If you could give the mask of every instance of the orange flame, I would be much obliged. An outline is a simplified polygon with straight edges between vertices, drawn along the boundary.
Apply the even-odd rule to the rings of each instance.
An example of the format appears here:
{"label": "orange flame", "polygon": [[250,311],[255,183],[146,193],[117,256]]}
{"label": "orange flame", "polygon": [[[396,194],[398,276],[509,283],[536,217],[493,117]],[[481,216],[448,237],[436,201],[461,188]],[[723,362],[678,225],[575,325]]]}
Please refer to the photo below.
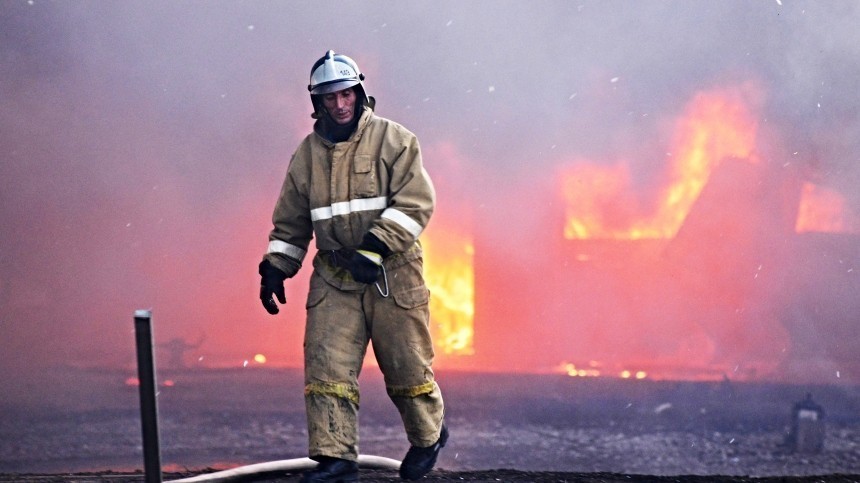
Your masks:
{"label": "orange flame", "polygon": [[563,196],[567,202],[564,235],[567,239],[605,238],[620,239],[667,238],[674,237],[717,164],[725,157],[750,158],[754,148],[757,126],[740,96],[726,91],[701,92],[689,103],[685,115],[677,124],[672,150],[666,154],[674,160],[670,168],[668,185],[658,194],[656,211],[646,216],[635,213],[636,202],[631,198],[631,178],[627,166],[622,163],[607,167],[582,162],[563,175]]}
{"label": "orange flame", "polygon": [[439,230],[438,225],[434,225],[433,230],[422,238],[425,255],[425,280],[431,293],[430,312],[435,345],[445,354],[458,355],[470,355],[474,353],[473,341],[474,297],[474,247],[471,237],[453,230]]}
{"label": "orange flame", "polygon": [[802,187],[800,204],[795,227],[797,233],[811,232],[832,233],[854,233],[858,231],[856,220],[851,219],[847,211],[845,199],[841,193],[807,182]]}

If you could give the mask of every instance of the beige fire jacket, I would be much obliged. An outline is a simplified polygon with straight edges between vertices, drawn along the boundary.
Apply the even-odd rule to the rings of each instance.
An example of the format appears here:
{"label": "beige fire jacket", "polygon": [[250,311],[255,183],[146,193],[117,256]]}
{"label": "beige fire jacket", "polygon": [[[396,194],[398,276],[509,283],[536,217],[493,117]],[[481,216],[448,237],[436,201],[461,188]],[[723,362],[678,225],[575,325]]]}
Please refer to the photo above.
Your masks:
{"label": "beige fire jacket", "polygon": [[[315,235],[318,252],[314,265],[319,269],[327,258],[326,251],[357,247],[369,230],[395,254],[410,251],[429,221],[435,206],[435,192],[431,181],[423,166],[419,144],[415,135],[395,122],[376,116],[370,107],[365,106],[355,131],[347,141],[334,144],[314,132],[305,138],[294,153],[273,214],[274,229],[270,233],[266,259],[291,277],[297,272],[306,255],[311,238]],[[344,278],[344,273],[338,273],[338,278]]]}

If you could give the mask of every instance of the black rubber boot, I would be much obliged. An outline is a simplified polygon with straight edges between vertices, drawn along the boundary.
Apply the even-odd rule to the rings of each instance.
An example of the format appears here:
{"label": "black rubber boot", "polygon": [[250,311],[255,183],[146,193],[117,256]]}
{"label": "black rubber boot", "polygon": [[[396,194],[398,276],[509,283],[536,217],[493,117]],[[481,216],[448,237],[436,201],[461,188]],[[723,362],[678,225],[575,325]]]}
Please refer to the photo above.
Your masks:
{"label": "black rubber boot", "polygon": [[358,464],[354,461],[347,460],[336,458],[323,456],[316,458],[319,463],[317,467],[303,474],[300,483],[327,483],[354,482],[359,481]]}
{"label": "black rubber boot", "polygon": [[413,446],[409,449],[401,464],[399,473],[401,478],[407,480],[416,480],[421,478],[431,471],[435,465],[440,449],[446,445],[448,437],[448,431],[446,425],[443,424],[439,438],[436,443],[428,447],[421,448]]}

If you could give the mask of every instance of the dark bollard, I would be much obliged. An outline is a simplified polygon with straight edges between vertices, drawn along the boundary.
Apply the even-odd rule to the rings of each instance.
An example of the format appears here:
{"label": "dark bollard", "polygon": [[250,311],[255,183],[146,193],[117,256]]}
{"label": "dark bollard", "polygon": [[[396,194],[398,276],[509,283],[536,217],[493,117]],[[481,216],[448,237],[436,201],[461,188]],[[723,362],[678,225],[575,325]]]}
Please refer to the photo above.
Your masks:
{"label": "dark bollard", "polygon": [[788,442],[792,451],[799,453],[818,453],[823,450],[825,431],[824,420],[824,412],[823,408],[812,400],[812,394],[807,394],[806,399],[798,402],[793,406],[791,431],[788,438]]}
{"label": "dark bollard", "polygon": [[136,310],[134,314],[140,400],[144,461],[145,479],[146,483],[161,483],[162,479],[158,424],[158,415],[156,393],[157,386],[156,382],[151,321],[151,310]]}

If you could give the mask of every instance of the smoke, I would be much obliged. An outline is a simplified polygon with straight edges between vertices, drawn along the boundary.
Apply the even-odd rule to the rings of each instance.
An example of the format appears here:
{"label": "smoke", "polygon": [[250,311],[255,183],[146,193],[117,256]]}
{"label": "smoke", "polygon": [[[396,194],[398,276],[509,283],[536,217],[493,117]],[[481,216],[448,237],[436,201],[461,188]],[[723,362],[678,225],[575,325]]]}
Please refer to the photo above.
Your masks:
{"label": "smoke", "polygon": [[[312,126],[306,88],[309,66],[329,48],[353,56],[367,75],[367,90],[378,99],[377,112],[409,127],[425,146],[427,170],[439,181],[439,224],[456,223],[465,205],[477,229],[477,246],[515,282],[484,279],[490,288],[478,292],[478,304],[500,301],[505,290],[529,293],[552,279],[529,263],[532,257],[557,257],[550,244],[563,230],[562,199],[553,197],[558,166],[580,158],[603,165],[626,162],[635,188],[646,192],[660,183],[674,122],[698,91],[753,82],[761,90],[759,155],[842,193],[853,213],[860,213],[858,148],[860,125],[854,80],[860,70],[859,7],[852,2],[646,2],[436,2],[428,4],[318,2],[303,4],[217,2],[215,6],[168,2],[54,2],[37,0],[8,2],[0,14],[0,332],[4,341],[0,369],[10,378],[25,377],[51,365],[130,366],[133,356],[131,321],[133,309],[152,307],[158,339],[206,340],[190,357],[214,365],[239,365],[260,351],[274,364],[299,364],[306,275],[288,286],[288,306],[283,317],[271,318],[258,307],[256,265],[265,246],[270,214],[292,150]],[[522,307],[521,318],[537,325],[541,311],[565,309]]]}

